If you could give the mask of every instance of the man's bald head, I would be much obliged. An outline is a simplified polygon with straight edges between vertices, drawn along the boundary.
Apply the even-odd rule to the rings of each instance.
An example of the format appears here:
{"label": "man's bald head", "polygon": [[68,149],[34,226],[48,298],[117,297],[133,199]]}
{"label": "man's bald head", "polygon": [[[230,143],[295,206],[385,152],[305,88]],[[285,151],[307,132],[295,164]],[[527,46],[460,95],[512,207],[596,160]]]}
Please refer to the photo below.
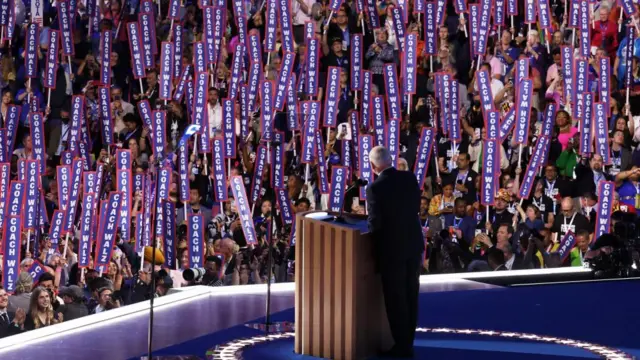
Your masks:
{"label": "man's bald head", "polygon": [[236,243],[233,239],[227,238],[225,238],[221,240],[220,245],[220,252],[224,254],[226,256],[230,256],[234,254],[237,250],[236,249]]}
{"label": "man's bald head", "polygon": [[229,238],[223,238],[221,242],[221,246],[229,247],[231,248],[235,245],[235,241],[233,239]]}
{"label": "man's bald head", "polygon": [[563,213],[564,212],[566,212],[570,214],[573,212],[574,204],[573,199],[569,197],[563,197],[561,205]]}

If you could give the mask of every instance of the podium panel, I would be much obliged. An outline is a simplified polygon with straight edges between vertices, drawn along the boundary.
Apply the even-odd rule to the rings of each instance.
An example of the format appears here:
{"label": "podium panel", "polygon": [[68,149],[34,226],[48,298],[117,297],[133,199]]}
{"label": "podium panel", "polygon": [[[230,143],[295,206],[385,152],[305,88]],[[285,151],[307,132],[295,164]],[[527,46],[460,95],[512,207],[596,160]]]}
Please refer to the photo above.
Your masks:
{"label": "podium panel", "polygon": [[380,277],[375,273],[372,242],[366,231],[366,219],[362,217],[353,217],[348,219],[348,223],[340,223],[333,221],[333,216],[325,216],[326,219],[313,218],[327,213],[310,212],[296,215],[295,279],[296,283],[295,298],[295,353],[333,359],[360,359],[374,354],[382,347],[390,347],[392,343],[384,306]]}

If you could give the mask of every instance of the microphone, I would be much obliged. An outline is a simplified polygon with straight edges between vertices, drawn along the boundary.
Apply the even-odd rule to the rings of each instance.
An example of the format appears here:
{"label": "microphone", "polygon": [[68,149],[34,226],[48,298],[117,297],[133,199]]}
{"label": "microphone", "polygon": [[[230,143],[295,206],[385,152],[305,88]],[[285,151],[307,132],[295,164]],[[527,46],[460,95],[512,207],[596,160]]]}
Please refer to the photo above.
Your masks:
{"label": "microphone", "polygon": [[[359,178],[354,181],[354,183],[344,192],[345,197],[347,193],[356,188],[363,187],[367,185],[368,185],[368,180]],[[344,212],[344,204],[343,206],[340,210],[340,212],[339,216],[334,217],[334,221],[340,223],[348,223],[347,219],[343,216]]]}
{"label": "microphone", "polygon": [[345,192],[345,194],[356,188],[363,187],[368,185],[368,180],[359,178],[354,181],[354,182]]}

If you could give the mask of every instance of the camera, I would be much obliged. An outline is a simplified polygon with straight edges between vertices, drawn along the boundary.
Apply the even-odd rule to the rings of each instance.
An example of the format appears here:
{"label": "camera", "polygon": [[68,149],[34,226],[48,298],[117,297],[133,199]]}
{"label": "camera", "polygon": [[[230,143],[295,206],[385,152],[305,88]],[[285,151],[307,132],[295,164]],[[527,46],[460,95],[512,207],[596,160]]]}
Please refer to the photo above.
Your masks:
{"label": "camera", "polygon": [[640,234],[638,230],[640,229],[640,220],[636,219],[634,214],[630,214],[617,211],[612,214],[613,232],[604,234],[597,239],[585,256],[585,260],[593,271],[596,278],[601,278],[616,277],[621,278],[634,276],[638,276],[640,265]]}
{"label": "camera", "polygon": [[202,281],[203,278],[206,272],[206,268],[191,268],[189,269],[185,269],[183,272],[183,277],[185,281],[191,281],[198,282]]}

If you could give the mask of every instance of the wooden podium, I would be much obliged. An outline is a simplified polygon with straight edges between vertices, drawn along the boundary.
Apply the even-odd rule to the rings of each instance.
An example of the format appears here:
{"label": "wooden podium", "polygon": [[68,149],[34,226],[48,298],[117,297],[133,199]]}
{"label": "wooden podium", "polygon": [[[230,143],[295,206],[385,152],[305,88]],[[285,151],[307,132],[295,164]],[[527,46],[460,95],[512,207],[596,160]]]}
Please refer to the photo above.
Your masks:
{"label": "wooden podium", "polygon": [[295,353],[324,358],[345,360],[366,358],[382,348],[387,349],[393,345],[385,310],[381,286],[380,276],[375,273],[372,242],[366,231],[366,216],[349,216],[346,223],[338,223],[332,219],[334,214],[313,211],[296,215],[295,274],[296,289],[295,296]]}

